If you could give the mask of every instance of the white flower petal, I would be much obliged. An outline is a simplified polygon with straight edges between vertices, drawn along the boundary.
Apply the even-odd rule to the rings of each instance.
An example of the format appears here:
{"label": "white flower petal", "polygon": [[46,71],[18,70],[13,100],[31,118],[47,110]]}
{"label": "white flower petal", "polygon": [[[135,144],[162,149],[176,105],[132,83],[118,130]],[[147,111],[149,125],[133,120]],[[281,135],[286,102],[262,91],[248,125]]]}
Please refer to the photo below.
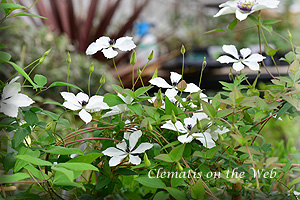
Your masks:
{"label": "white flower petal", "polygon": [[193,93],[194,92],[198,92],[200,89],[198,86],[193,83],[189,83],[184,91],[185,92]]}
{"label": "white flower petal", "polygon": [[263,61],[263,59],[267,58],[265,57],[260,54],[253,54],[251,55],[246,59],[243,61],[252,62],[259,62]]}
{"label": "white flower petal", "polygon": [[252,12],[253,14],[253,11],[249,12],[242,12],[238,9],[237,8],[235,15],[236,13],[236,18],[241,21],[245,20],[249,14],[250,15]]}
{"label": "white flower petal", "polygon": [[193,140],[193,136],[191,134],[190,136],[188,132],[187,134],[178,136],[178,140],[182,143],[189,143]]}
{"label": "white flower petal", "polygon": [[3,91],[2,96],[1,95],[2,100],[8,98],[17,94],[19,94],[17,93],[21,90],[21,86],[20,83],[11,83],[13,84],[8,84],[4,87]]}
{"label": "white flower petal", "polygon": [[170,78],[172,84],[175,83],[177,83],[178,84],[182,77],[182,75],[175,72],[169,72],[171,73]]}
{"label": "white flower petal", "polygon": [[68,102],[64,102],[63,105],[65,108],[75,111],[83,108],[81,107],[83,106],[79,106],[72,104],[74,103]]}
{"label": "white flower petal", "polygon": [[153,147],[153,144],[147,143],[141,143],[135,150],[130,153],[135,154],[143,153],[147,150]]}
{"label": "white flower petal", "polygon": [[110,59],[115,57],[118,53],[118,52],[114,50],[112,49],[114,48],[110,47],[106,49],[101,50],[103,51],[102,52],[106,58]]}
{"label": "white flower petal", "polygon": [[125,141],[121,141],[123,142],[117,144],[116,147],[124,151],[125,153],[127,148],[127,143]]}
{"label": "white flower petal", "polygon": [[25,94],[17,93],[19,94],[14,95],[8,99],[3,100],[3,102],[4,102],[8,104],[12,104],[18,107],[25,107],[30,105],[35,102],[34,101],[26,95]]}
{"label": "white flower petal", "polygon": [[81,103],[84,101],[87,103],[89,102],[89,96],[86,94],[82,92],[79,92],[76,96],[77,101]]}
{"label": "white flower petal", "polygon": [[198,118],[199,121],[203,119],[208,119],[209,118],[208,115],[207,115],[203,112],[199,112],[197,113],[193,113],[193,116],[191,116],[197,120]]}
{"label": "white flower petal", "polygon": [[136,47],[136,46],[133,41],[132,38],[133,37],[131,37],[125,36],[127,37],[122,37],[116,40],[116,42],[114,46],[116,48],[120,49],[122,51],[127,51],[131,50]]}
{"label": "white flower petal", "polygon": [[136,130],[138,131],[134,131],[129,137],[129,148],[131,152],[132,150],[135,146],[137,142],[142,135],[142,134],[141,130]]}
{"label": "white flower petal", "polygon": [[124,139],[129,140],[129,137],[131,133],[127,132],[124,132]]}
{"label": "white flower petal", "polygon": [[239,59],[238,51],[237,50],[235,46],[233,45],[223,45],[222,50],[223,48],[223,51],[233,56],[237,59]]}
{"label": "white flower petal", "polygon": [[1,103],[0,106],[0,112],[2,112],[6,115],[10,117],[17,117],[18,113],[18,107],[16,105],[10,104]]}
{"label": "white flower petal", "polygon": [[109,42],[111,39],[110,38],[106,36],[103,36],[99,38],[96,40],[96,42],[100,49],[101,48],[108,48],[110,46]]}
{"label": "white flower petal", "polygon": [[214,141],[212,139],[211,135],[209,133],[205,132],[203,133],[195,133],[193,134],[194,138],[198,140],[202,143],[204,147],[209,148],[214,148],[212,147],[216,146]]}
{"label": "white flower petal", "polygon": [[163,88],[172,88],[172,86],[167,83],[164,79],[160,77],[156,77],[156,78],[150,80],[149,82],[153,85]]}
{"label": "white flower petal", "polygon": [[86,50],[86,55],[92,55],[96,53],[98,51],[102,49],[102,48],[99,47],[96,43],[97,42],[94,42],[90,44]]}
{"label": "white flower petal", "polygon": [[243,69],[244,69],[244,64],[243,66],[242,62],[236,62],[238,63],[234,63],[232,67],[233,67],[234,70],[239,71]]}
{"label": "white flower petal", "polygon": [[141,163],[141,158],[140,160],[139,156],[137,156],[129,155],[129,162],[135,165],[137,165]]}
{"label": "white flower petal", "polygon": [[73,104],[77,107],[81,107],[80,108],[82,107],[80,103],[78,101],[76,97],[73,93],[67,92],[62,92],[60,93],[63,98],[68,102]]}
{"label": "white flower petal", "polygon": [[173,89],[167,89],[165,93],[165,95],[170,99],[168,100],[173,99],[174,99],[178,92],[176,89],[172,88]]}
{"label": "white flower petal", "polygon": [[103,153],[103,154],[111,157],[116,156],[124,156],[124,155],[126,156],[127,154],[125,152],[118,149],[114,147],[110,147],[105,150],[101,152]]}
{"label": "white flower petal", "polygon": [[214,17],[218,17],[222,15],[230,14],[235,12],[236,8],[227,6],[226,7],[222,6],[221,6],[222,4],[219,6],[222,7],[223,7],[223,8],[219,10],[219,12],[214,15]]}
{"label": "white flower petal", "polygon": [[125,156],[116,156],[112,157],[109,161],[109,166],[112,166],[110,167],[115,166],[119,164],[120,164],[120,162],[128,155],[123,155]]}
{"label": "white flower petal", "polygon": [[194,127],[196,124],[197,123],[195,118],[185,118],[184,121],[185,127],[187,130],[187,126],[190,125],[192,126],[190,127]]}
{"label": "white flower petal", "polygon": [[201,94],[199,95],[201,100],[208,102],[207,95],[203,93],[199,93]]}
{"label": "white flower petal", "polygon": [[180,121],[176,121],[176,122],[177,123],[173,124],[170,119],[169,121],[165,121],[167,122],[160,127],[163,128],[171,130],[176,131],[183,133],[186,133],[187,131],[184,127],[182,123]]}
{"label": "white flower petal", "polygon": [[244,48],[240,50],[240,52],[243,58],[244,59],[251,54],[251,49],[247,48]]}
{"label": "white flower petal", "polygon": [[12,79],[9,83],[10,84],[11,84],[17,81],[20,77],[21,76],[16,76],[16,77]]}
{"label": "white flower petal", "polygon": [[251,70],[258,71],[259,69],[259,64],[257,62],[253,62],[243,61],[244,64],[248,66]]}
{"label": "white flower petal", "polygon": [[88,110],[90,110],[92,112],[98,111],[104,109],[109,109],[109,106],[104,102],[103,101],[104,97],[97,95],[92,96],[89,100],[88,103],[85,108]]}
{"label": "white flower petal", "polygon": [[235,62],[238,61],[226,55],[222,56],[221,56],[216,60],[221,63],[226,63],[226,64]]}
{"label": "white flower petal", "polygon": [[85,109],[82,109],[79,113],[80,118],[86,123],[89,123],[92,119],[91,113],[90,115]]}

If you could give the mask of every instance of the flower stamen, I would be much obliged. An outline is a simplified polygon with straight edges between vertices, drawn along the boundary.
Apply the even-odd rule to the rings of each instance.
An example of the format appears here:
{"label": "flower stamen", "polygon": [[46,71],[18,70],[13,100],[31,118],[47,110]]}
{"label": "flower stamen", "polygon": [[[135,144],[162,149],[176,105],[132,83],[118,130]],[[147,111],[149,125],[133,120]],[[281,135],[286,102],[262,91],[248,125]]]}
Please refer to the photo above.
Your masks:
{"label": "flower stamen", "polygon": [[246,2],[239,1],[237,4],[237,6],[241,11],[246,12],[251,12],[253,7],[253,6],[257,4],[255,0],[253,1],[244,1]]}
{"label": "flower stamen", "polygon": [[110,47],[111,46],[115,44],[117,42],[113,39],[110,39],[109,42]]}

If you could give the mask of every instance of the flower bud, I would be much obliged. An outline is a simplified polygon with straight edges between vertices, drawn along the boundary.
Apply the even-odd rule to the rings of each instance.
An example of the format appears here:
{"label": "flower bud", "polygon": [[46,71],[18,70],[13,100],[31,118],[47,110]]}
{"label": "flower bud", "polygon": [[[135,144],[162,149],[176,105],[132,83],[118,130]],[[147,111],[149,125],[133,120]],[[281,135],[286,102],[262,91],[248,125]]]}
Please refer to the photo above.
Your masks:
{"label": "flower bud", "polygon": [[147,127],[146,127],[148,131],[152,131],[153,129],[153,128],[149,120],[148,119]]}
{"label": "flower bud", "polygon": [[139,68],[137,71],[138,76],[140,76],[142,72]]}
{"label": "flower bud", "polygon": [[163,105],[162,96],[161,89],[159,89],[157,96],[154,102],[154,106],[158,108],[162,106]]}
{"label": "flower bud", "polygon": [[187,83],[183,80],[181,81],[177,84],[177,87],[180,92],[181,91],[185,90],[187,86]]}
{"label": "flower bud", "polygon": [[39,64],[42,64],[44,62],[45,58],[45,56],[41,57],[39,60]]}
{"label": "flower bud", "polygon": [[175,124],[177,120],[176,116],[173,110],[172,109],[171,120],[173,124]]}
{"label": "flower bud", "polygon": [[197,123],[196,124],[198,129],[201,130],[202,130],[202,125],[199,119],[197,119]]}
{"label": "flower bud", "polygon": [[183,170],[183,168],[179,162],[178,161],[176,165],[176,169],[178,172],[182,172]]}
{"label": "flower bud", "polygon": [[94,65],[92,61],[92,64],[90,66],[90,72],[91,74],[94,70]]}
{"label": "flower bud", "polygon": [[151,166],[151,163],[149,159],[148,158],[147,154],[145,152],[144,154],[144,159],[145,167],[148,168]]}
{"label": "flower bud", "polygon": [[72,63],[71,62],[71,57],[69,52],[68,52],[66,61],[67,61],[68,64]]}
{"label": "flower bud", "polygon": [[153,49],[148,57],[148,61],[151,61],[153,58]]}
{"label": "flower bud", "polygon": [[181,54],[185,54],[186,51],[184,45],[182,45],[181,48]]}
{"label": "flower bud", "polygon": [[154,73],[152,77],[152,79],[156,78],[157,76],[157,68],[156,68]]}
{"label": "flower bud", "polygon": [[288,38],[291,39],[292,37],[292,35],[288,29],[287,33],[288,31]]}
{"label": "flower bud", "polygon": [[131,57],[130,62],[131,65],[135,65],[137,61],[136,57],[135,50],[133,50],[132,53]]}
{"label": "flower bud", "polygon": [[105,82],[105,77],[104,72],[100,80],[100,84],[103,85]]}
{"label": "flower bud", "polygon": [[47,123],[47,124],[45,128],[46,132],[47,131],[52,129],[52,122],[51,122]]}
{"label": "flower bud", "polygon": [[206,65],[207,65],[206,58],[205,56],[202,63],[202,69],[205,69]]}

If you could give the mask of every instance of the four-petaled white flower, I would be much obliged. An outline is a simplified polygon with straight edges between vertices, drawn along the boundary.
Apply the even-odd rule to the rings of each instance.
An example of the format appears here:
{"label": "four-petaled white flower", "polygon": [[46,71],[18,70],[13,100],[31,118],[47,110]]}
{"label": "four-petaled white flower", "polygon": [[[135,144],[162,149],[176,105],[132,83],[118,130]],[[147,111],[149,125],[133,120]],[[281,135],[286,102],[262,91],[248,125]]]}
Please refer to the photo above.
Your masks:
{"label": "four-petaled white flower", "polygon": [[204,113],[204,115],[199,113],[194,113],[193,117],[184,119],[184,126],[180,121],[176,121],[175,125],[170,120],[165,123],[165,124],[161,126],[161,128],[165,128],[170,130],[177,131],[181,133],[186,133],[186,134],[178,136],[178,140],[182,143],[190,143],[193,139],[197,139],[198,140],[202,143],[204,147],[208,148],[212,148],[216,146],[214,141],[213,140],[211,135],[208,131],[191,133],[191,132],[193,128],[196,124],[197,123],[197,119],[200,120],[207,117]]}
{"label": "four-petaled white flower", "polygon": [[223,51],[233,56],[234,58],[231,57],[226,55],[220,56],[217,60],[218,62],[223,63],[233,63],[233,69],[237,71],[243,70],[245,65],[249,67],[252,70],[259,70],[259,66],[258,62],[260,62],[267,57],[265,57],[259,54],[255,54],[249,55],[251,54],[251,50],[248,48],[244,48],[240,50],[240,56],[235,46],[233,45],[223,45],[222,50],[223,48]]}
{"label": "four-petaled white flower", "polygon": [[21,89],[21,87],[20,83],[14,82],[20,77],[17,77],[13,79],[3,88],[3,92],[0,98],[0,112],[2,112],[6,115],[10,117],[17,117],[18,113],[18,108],[21,107],[25,107],[30,105],[35,102],[34,101],[26,95],[24,94],[19,93]]}
{"label": "four-petaled white flower", "polygon": [[101,51],[104,55],[105,57],[109,59],[114,57],[119,53],[112,48],[116,48],[122,51],[127,51],[131,50],[136,47],[132,39],[132,37],[127,37],[129,36],[122,37],[116,40],[110,38],[105,36],[102,36],[94,42],[89,45],[86,51],[86,54],[89,55],[95,54],[96,52]]}
{"label": "four-petaled white flower", "polygon": [[104,97],[97,95],[95,95],[90,98],[87,94],[80,92],[75,96],[73,93],[67,92],[61,92],[62,97],[66,100],[63,104],[63,106],[69,109],[74,111],[81,110],[79,113],[80,118],[86,123],[89,123],[92,119],[91,113],[99,111],[103,109],[109,109],[109,106],[104,102],[103,101]]}
{"label": "four-petaled white flower", "polygon": [[147,150],[153,147],[153,144],[147,143],[141,143],[134,151],[134,148],[136,145],[139,139],[142,135],[142,131],[138,130],[129,135],[129,147],[127,144],[124,139],[121,143],[120,143],[115,146],[118,148],[112,147],[108,148],[102,152],[103,154],[112,157],[109,161],[109,165],[111,166],[115,166],[121,163],[122,160],[129,156],[129,162],[135,165],[141,164],[141,160],[138,155],[134,156],[133,154],[138,154],[143,153]]}
{"label": "four-petaled white flower", "polygon": [[220,4],[219,6],[221,9],[218,13],[213,16],[216,17],[223,15],[235,13],[237,19],[241,21],[246,19],[248,15],[249,15],[257,11],[264,9],[273,8],[277,8],[279,3],[281,3],[277,0],[233,0]]}
{"label": "four-petaled white flower", "polygon": [[[167,96],[172,98],[176,96],[178,91],[177,90],[177,86],[180,81],[182,77],[183,76],[175,72],[169,72],[171,73],[170,77],[171,81],[171,85],[166,82],[163,78],[159,77],[154,78],[149,81],[150,83],[161,88],[167,88],[166,93],[165,91],[166,96]],[[184,89],[184,92],[188,92],[190,93],[197,92],[201,89],[193,83],[190,83],[186,85],[188,86]]]}

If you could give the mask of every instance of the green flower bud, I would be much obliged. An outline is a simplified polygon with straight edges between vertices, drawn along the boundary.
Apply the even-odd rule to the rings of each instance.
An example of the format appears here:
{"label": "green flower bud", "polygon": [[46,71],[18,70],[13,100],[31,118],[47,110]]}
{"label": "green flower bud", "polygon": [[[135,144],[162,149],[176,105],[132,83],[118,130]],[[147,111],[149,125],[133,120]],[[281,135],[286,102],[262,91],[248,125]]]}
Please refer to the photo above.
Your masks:
{"label": "green flower bud", "polygon": [[253,88],[251,88],[247,90],[247,96],[250,96],[248,97],[253,96],[259,96],[260,94],[260,93],[257,89]]}
{"label": "green flower bud", "polygon": [[197,124],[196,124],[198,129],[201,130],[202,130],[202,125],[199,119],[197,119]]}
{"label": "green flower bud", "polygon": [[185,54],[186,51],[184,45],[182,45],[181,48],[181,54]]}
{"label": "green flower bud", "polygon": [[173,110],[172,109],[171,120],[173,124],[175,124],[177,120],[176,116]]}
{"label": "green flower bud", "polygon": [[207,65],[206,58],[205,56],[202,63],[202,69],[205,69],[206,65]]}
{"label": "green flower bud", "polygon": [[292,35],[288,29],[287,33],[288,31],[288,38],[291,39],[292,37]]}
{"label": "green flower bud", "polygon": [[105,82],[105,77],[104,72],[100,80],[100,84],[103,85]]}
{"label": "green flower bud", "polygon": [[151,163],[149,159],[148,158],[147,154],[145,152],[144,154],[144,159],[145,167],[148,168],[151,166]]}
{"label": "green flower bud", "polygon": [[148,61],[151,61],[153,58],[153,49],[148,57]]}
{"label": "green flower bud", "polygon": [[46,132],[47,131],[52,129],[52,122],[51,122],[47,123],[47,124],[45,128]]}
{"label": "green flower bud", "polygon": [[148,119],[147,127],[146,127],[148,131],[152,131],[153,129],[153,128],[149,120]]}
{"label": "green flower bud", "polygon": [[154,106],[158,108],[162,106],[163,104],[162,100],[162,96],[161,89],[159,89],[157,96],[154,102]]}
{"label": "green flower bud", "polygon": [[137,71],[138,76],[139,75],[140,76],[142,72],[139,68]]}
{"label": "green flower bud", "polygon": [[131,57],[130,62],[131,65],[135,65],[137,61],[136,57],[135,50],[133,50],[132,53]]}
{"label": "green flower bud", "polygon": [[90,72],[91,74],[94,70],[94,65],[92,61],[92,64],[90,66]]}
{"label": "green flower bud", "polygon": [[154,73],[152,77],[152,79],[156,78],[157,76],[157,68],[156,68]]}
{"label": "green flower bud", "polygon": [[68,52],[66,61],[67,61],[68,64],[72,63],[71,62],[71,57],[69,52]]}
{"label": "green flower bud", "polygon": [[178,161],[176,165],[176,169],[178,172],[182,172],[183,170],[183,168],[179,162]]}
{"label": "green flower bud", "polygon": [[39,64],[42,64],[44,62],[45,58],[45,56],[41,57],[39,60]]}

